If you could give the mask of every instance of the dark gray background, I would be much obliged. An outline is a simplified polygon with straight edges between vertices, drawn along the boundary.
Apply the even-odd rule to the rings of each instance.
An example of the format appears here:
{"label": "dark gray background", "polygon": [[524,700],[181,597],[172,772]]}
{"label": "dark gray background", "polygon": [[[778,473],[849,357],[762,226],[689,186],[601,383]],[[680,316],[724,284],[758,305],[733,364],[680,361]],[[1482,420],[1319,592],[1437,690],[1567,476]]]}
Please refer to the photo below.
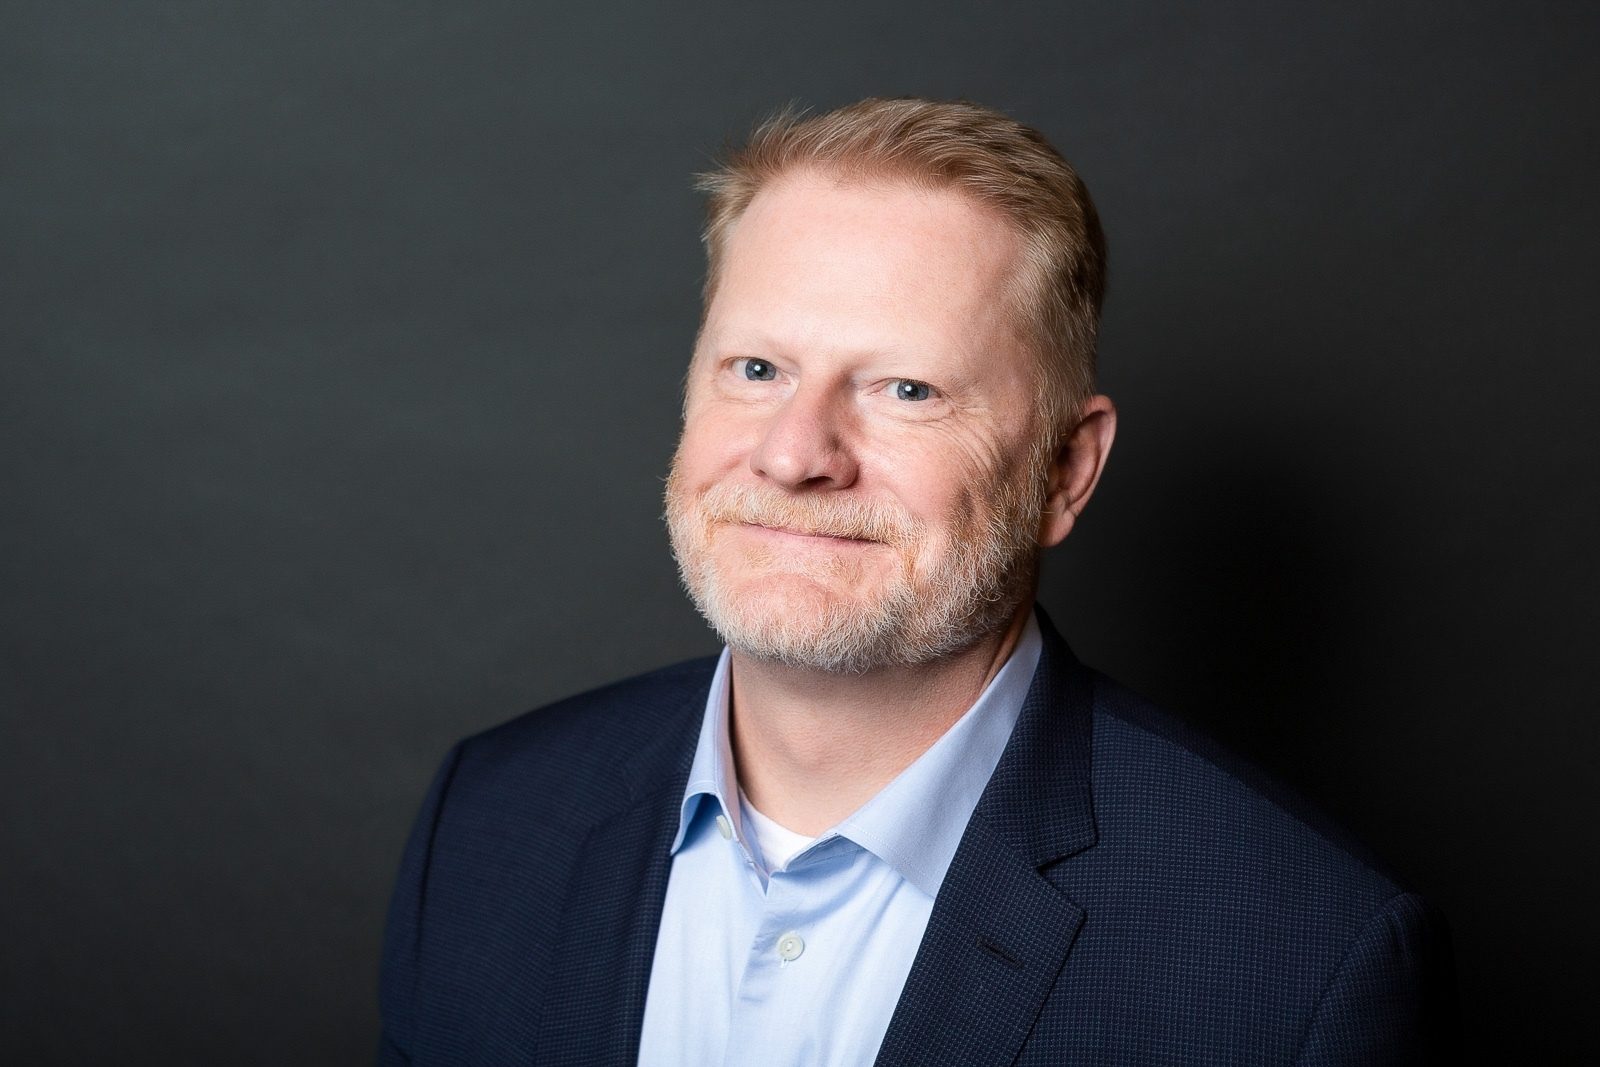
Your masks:
{"label": "dark gray background", "polygon": [[857,1],[840,5],[260,4],[9,3],[0,14],[0,1058],[16,1063],[355,1063],[375,1048],[375,966],[388,884],[425,780],[451,740],[561,695],[714,647],[677,590],[657,512],[702,271],[689,175],[760,113],[791,99],[826,108],[869,93],[972,97],[1044,129],[1087,176],[1113,248],[1102,379],[1122,409],[1122,431],[1098,500],[1049,570],[1043,598],[1083,657],[1193,718],[1301,789],[1364,836],[1453,920],[1470,1043],[1489,1062],[1560,1062],[1592,1054],[1596,784],[1595,319],[1600,22],[1592,4],[1075,4],[935,6]]}

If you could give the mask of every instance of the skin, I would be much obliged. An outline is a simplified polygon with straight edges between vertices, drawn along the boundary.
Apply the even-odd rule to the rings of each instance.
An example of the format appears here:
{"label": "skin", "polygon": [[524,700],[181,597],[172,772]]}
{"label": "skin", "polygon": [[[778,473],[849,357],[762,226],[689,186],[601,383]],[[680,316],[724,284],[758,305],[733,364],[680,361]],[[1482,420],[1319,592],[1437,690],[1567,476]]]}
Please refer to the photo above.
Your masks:
{"label": "skin", "polygon": [[[784,175],[757,195],[729,235],[722,276],[691,362],[676,473],[689,493],[724,482],[890,502],[928,523],[928,536],[909,562],[888,545],[748,526],[719,529],[712,543],[719,567],[743,594],[782,598],[785,610],[803,611],[819,597],[848,596],[910,564],[935,565],[948,543],[982,518],[996,479],[1025,477],[1026,458],[1042,430],[1035,421],[1036,363],[1003,313],[1005,287],[1018,265],[1021,242],[1001,219],[954,192],[924,190],[893,182],[844,183],[816,172]],[[969,708],[1011,654],[1031,608],[1032,595],[1021,598],[1007,624],[958,653],[918,666],[843,675],[796,668],[732,653],[733,747],[739,781],[755,808],[798,833],[818,835],[858,808],[926,750]],[[1065,539],[1096,485],[1114,437],[1115,411],[1108,397],[1092,398],[1048,464],[1045,502],[1034,539],[1042,550]],[[773,567],[772,558],[823,554],[840,566],[822,569]]]}

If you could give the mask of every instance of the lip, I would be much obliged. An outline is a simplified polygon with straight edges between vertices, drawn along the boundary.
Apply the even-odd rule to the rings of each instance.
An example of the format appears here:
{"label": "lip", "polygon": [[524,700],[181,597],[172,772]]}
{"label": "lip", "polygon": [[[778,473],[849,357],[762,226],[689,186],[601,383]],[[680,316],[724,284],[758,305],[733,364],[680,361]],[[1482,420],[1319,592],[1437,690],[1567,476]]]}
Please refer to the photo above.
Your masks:
{"label": "lip", "polygon": [[787,542],[822,547],[838,547],[842,548],[875,546],[881,542],[865,539],[841,537],[829,535],[805,533],[784,528],[772,527],[749,523],[740,523],[739,528],[756,536],[782,542]]}

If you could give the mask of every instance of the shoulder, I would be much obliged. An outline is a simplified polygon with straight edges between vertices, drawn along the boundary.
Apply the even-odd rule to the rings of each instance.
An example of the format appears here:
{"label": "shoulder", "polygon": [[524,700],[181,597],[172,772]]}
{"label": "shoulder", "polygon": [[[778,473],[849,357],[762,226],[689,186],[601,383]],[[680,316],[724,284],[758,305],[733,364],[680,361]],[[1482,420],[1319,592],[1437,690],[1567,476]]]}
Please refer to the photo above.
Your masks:
{"label": "shoulder", "polygon": [[1092,783],[1097,845],[1090,851],[1107,887],[1137,877],[1158,909],[1193,921],[1197,929],[1268,932],[1283,937],[1322,942],[1330,953],[1348,942],[1375,917],[1410,892],[1402,879],[1352,835],[1284,784],[1168,713],[1102,675],[1094,674]]}
{"label": "shoulder", "polygon": [[[541,1000],[562,936],[562,906],[592,829],[633,802],[641,791],[667,788],[696,739],[714,660],[682,663],[551,703],[460,741],[448,753],[413,824],[395,885],[385,939],[381,995],[387,1045],[457,1059],[469,1056],[451,1044],[460,1037],[470,1050],[486,1033],[506,1034],[530,1023],[525,1007]],[[457,1031],[420,1031],[423,1020],[449,1019]]]}
{"label": "shoulder", "polygon": [[[1388,1020],[1376,1000],[1436,1019],[1446,1013],[1434,1010],[1451,984],[1447,929],[1441,917],[1357,840],[1285,786],[1176,718],[1103,676],[1090,672],[1093,680],[1091,770],[1095,844],[1049,870],[1050,879],[1087,913],[1066,985],[1098,1009],[1072,1022],[1084,1040],[1125,1041],[1101,1020],[1127,1014],[1161,1020],[1149,1040],[1184,1048],[1215,1041],[1230,1047],[1277,1050],[1287,1062],[1295,1049],[1356,1034],[1361,1040],[1390,1041],[1388,1030],[1344,1026],[1349,1020]],[[1391,1062],[1360,1058],[1328,1062]],[[1394,1032],[1419,1033],[1420,1023]]]}
{"label": "shoulder", "polygon": [[710,657],[679,663],[575,695],[535,709],[459,742],[449,762],[452,798],[457,802],[487,796],[502,804],[524,794],[548,812],[553,804],[590,805],[590,793],[614,792],[622,785],[618,774],[632,768],[648,778],[654,770],[666,771],[685,743],[693,745],[716,660]]}
{"label": "shoulder", "polygon": [[1360,841],[1296,791],[1185,722],[1109,678],[1094,673],[1094,784],[1097,816],[1108,823],[1101,832],[1180,836],[1193,851],[1229,858],[1248,867],[1285,860],[1304,865],[1310,875],[1343,883],[1351,891],[1387,896],[1403,891],[1399,877]]}

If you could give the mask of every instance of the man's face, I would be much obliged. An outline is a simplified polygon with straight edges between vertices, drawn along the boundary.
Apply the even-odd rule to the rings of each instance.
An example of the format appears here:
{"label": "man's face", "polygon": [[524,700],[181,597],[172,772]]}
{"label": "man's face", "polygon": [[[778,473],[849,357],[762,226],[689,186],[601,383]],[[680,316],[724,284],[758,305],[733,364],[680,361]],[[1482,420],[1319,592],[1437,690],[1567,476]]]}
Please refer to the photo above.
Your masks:
{"label": "man's face", "polygon": [[668,482],[667,511],[674,552],[695,603],[730,645],[749,654],[804,667],[850,671],[929,661],[1003,628],[1031,587],[1043,488],[1036,419],[1034,362],[1005,316],[1021,243],[1003,222],[956,194],[889,183],[846,184],[805,172],[786,176],[758,194],[728,237],[720,280],[690,367],[683,432]]}

